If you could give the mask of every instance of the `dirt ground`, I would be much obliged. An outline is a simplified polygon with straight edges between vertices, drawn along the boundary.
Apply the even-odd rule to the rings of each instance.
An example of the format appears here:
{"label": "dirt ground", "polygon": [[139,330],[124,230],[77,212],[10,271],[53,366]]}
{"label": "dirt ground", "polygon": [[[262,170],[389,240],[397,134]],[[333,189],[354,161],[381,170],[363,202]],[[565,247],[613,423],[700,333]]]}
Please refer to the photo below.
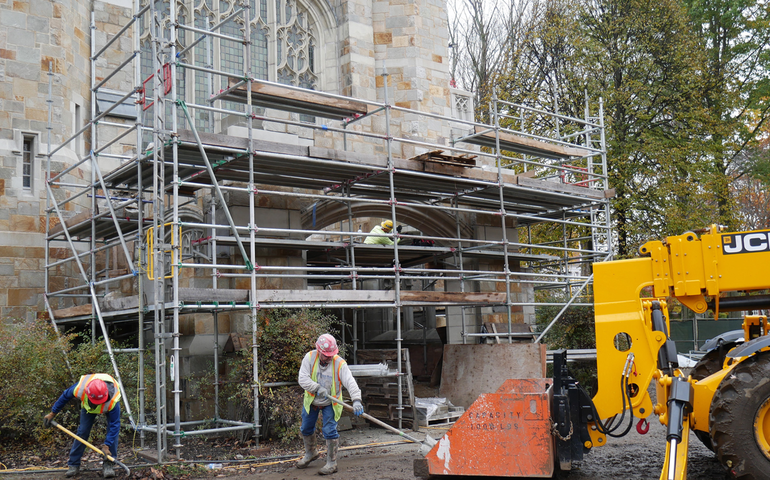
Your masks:
{"label": "dirt ground", "polygon": [[[325,455],[312,463],[309,468],[300,471],[295,465],[303,452],[300,440],[288,447],[270,443],[255,445],[230,439],[204,439],[194,436],[183,438],[182,456],[186,461],[159,469],[149,464],[146,459],[136,455],[134,445],[123,442],[119,448],[119,459],[131,469],[131,476],[116,468],[119,480],[199,480],[217,478],[229,480],[297,480],[327,478],[338,480],[414,480],[414,460],[421,458],[419,445],[404,441],[400,436],[359,419],[352,419],[353,429],[340,432],[340,452],[338,460],[339,473],[321,478],[317,472],[325,463]],[[648,433],[640,436],[634,428],[623,438],[608,438],[607,445],[592,449],[581,464],[562,478],[569,480],[659,480],[666,448],[665,427],[652,415]],[[64,479],[68,449],[52,452],[39,452],[32,446],[9,451],[0,446],[0,480],[28,479],[33,480]],[[712,452],[691,434],[689,442],[688,479],[701,480],[725,480],[729,477]],[[95,480],[101,478],[101,459],[94,453],[86,452],[82,471],[74,480]],[[424,427],[417,432],[405,430],[410,435],[422,441],[428,435],[438,440],[452,425]],[[469,477],[438,476],[436,480],[468,480]],[[435,396],[437,391],[420,390],[420,397]],[[223,468],[207,469],[205,464],[221,463]],[[325,450],[325,443],[320,439],[319,447]],[[655,391],[651,386],[650,393],[654,400]]]}
{"label": "dirt ground", "polygon": [[[168,467],[163,471],[152,468],[123,446],[120,459],[132,469],[130,478],[120,471],[117,479],[145,480],[196,480],[219,478],[230,480],[288,480],[319,479],[318,471],[325,462],[324,457],[312,463],[308,469],[300,470],[294,466],[301,452],[299,445],[287,451],[272,450],[268,455],[275,458],[260,460],[239,460],[237,452],[247,453],[250,449],[224,443],[211,443],[201,446],[190,440],[188,451],[198,451],[196,462],[217,462],[217,458],[208,455],[218,456],[224,468],[209,471],[201,464],[194,468],[176,469]],[[380,479],[385,480],[414,480],[413,461],[420,457],[419,446],[411,443],[400,443],[401,437],[380,428],[362,425],[341,433],[341,450],[338,462],[340,472],[326,478],[341,480]],[[574,480],[651,480],[659,478],[665,450],[665,429],[655,419],[647,435],[640,435],[634,430],[625,437],[611,440],[607,446],[593,449],[586,457],[582,465],[564,478]],[[713,454],[693,436],[690,440],[688,479],[720,480],[728,478]],[[25,465],[15,465],[12,471],[0,469],[0,478],[17,479],[64,479],[66,452],[62,452],[57,465],[27,464],[27,468],[49,468],[40,472],[19,470]],[[99,479],[101,474],[97,457],[87,455],[84,469],[76,479]],[[422,440],[426,433],[437,439],[448,429],[444,428],[431,428],[409,433]],[[449,480],[456,477],[437,477]]]}

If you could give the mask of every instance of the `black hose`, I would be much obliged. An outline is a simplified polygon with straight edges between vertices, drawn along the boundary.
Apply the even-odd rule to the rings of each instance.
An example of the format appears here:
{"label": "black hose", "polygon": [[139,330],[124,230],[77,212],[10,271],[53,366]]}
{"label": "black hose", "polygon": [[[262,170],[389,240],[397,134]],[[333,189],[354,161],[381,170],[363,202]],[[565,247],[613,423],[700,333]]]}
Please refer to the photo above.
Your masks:
{"label": "black hose", "polygon": [[[617,416],[613,416],[606,424],[602,423],[595,405],[592,399],[588,393],[581,385],[577,385],[579,389],[585,397],[590,405],[597,429],[601,434],[615,438],[619,438],[628,434],[633,425],[634,419],[633,408],[631,402],[631,397],[628,391],[628,377],[622,374],[621,381],[621,393],[623,409],[620,419],[617,424],[613,426],[614,421]],[[630,421],[625,430],[619,434],[613,433],[623,426],[626,410],[626,399],[628,399],[628,410],[630,410]]]}

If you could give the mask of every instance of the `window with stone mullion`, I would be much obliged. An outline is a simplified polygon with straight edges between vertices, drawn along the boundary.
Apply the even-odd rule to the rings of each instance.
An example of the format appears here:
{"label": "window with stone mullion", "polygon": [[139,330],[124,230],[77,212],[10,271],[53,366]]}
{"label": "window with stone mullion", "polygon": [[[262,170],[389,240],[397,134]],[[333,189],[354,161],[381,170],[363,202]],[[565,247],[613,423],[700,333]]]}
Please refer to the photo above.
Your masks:
{"label": "window with stone mullion", "polygon": [[318,79],[315,69],[315,52],[317,35],[312,26],[311,17],[306,7],[296,0],[276,0],[277,44],[277,76],[278,82],[313,89],[317,87]]}
{"label": "window with stone mullion", "polygon": [[[319,33],[308,6],[298,0],[249,0],[249,18],[251,62],[249,72],[251,77],[317,90],[319,84],[318,68],[316,64]],[[240,42],[215,37],[209,37],[197,43],[182,61],[229,73],[236,77],[243,77],[245,48]],[[177,16],[180,24],[193,24],[196,28],[205,29],[217,24],[227,17],[242,4],[239,0],[177,0]],[[225,76],[215,75],[210,79],[209,73],[177,68],[177,94],[191,103],[207,105],[212,92],[227,86],[228,80]],[[142,24],[141,47],[142,52],[141,65],[143,79],[152,74],[153,64],[149,31],[149,19]],[[221,26],[217,32],[234,38],[243,38],[245,28],[243,15],[237,17]],[[189,112],[194,115],[196,127],[206,131],[214,131],[210,113],[198,110]],[[201,35],[177,28],[178,48],[182,49]],[[231,110],[244,111],[245,105],[229,102],[225,102],[215,106]],[[169,5],[165,2],[158,2],[161,17],[168,19]],[[162,35],[166,38],[169,34],[168,21],[163,23]],[[303,116],[302,120],[313,121],[313,117]],[[145,115],[145,119],[152,123],[151,115]],[[148,91],[148,103],[152,96]],[[149,0],[142,0],[142,6]]]}

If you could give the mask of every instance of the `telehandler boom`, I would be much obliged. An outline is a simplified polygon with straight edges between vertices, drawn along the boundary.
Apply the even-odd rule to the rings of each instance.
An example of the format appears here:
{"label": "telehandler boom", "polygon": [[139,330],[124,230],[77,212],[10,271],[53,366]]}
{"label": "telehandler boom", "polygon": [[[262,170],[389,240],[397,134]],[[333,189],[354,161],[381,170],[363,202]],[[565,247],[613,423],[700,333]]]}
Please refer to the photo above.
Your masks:
{"label": "telehandler boom", "polygon": [[[654,413],[666,428],[666,452],[660,480],[686,480],[689,430],[714,451],[731,476],[747,480],[770,479],[770,325],[766,315],[745,315],[743,324],[744,342],[727,342],[704,356],[686,378],[679,367],[674,343],[670,338],[668,306],[672,298],[699,314],[711,310],[717,320],[723,312],[755,312],[770,309],[770,230],[726,233],[714,227],[643,244],[638,258],[593,264],[598,391],[592,399],[568,372],[565,351],[554,355],[554,379],[507,380],[496,393],[482,394],[424,459],[415,462],[415,473],[421,476],[464,475],[516,477],[551,477],[556,469],[568,470],[592,448],[605,445],[609,437],[620,437],[630,432],[635,423],[642,433],[647,417]],[[656,402],[649,396],[649,386],[655,381]]]}

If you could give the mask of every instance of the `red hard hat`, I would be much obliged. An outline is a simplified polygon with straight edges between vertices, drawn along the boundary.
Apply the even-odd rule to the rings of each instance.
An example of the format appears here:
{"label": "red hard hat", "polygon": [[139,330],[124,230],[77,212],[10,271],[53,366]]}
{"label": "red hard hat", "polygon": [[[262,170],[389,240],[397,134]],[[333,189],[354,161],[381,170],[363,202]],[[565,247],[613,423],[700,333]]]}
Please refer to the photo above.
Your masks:
{"label": "red hard hat", "polygon": [[338,353],[338,349],[337,344],[335,339],[332,335],[328,334],[322,334],[318,339],[316,343],[316,347],[319,352],[324,355],[330,357],[335,355]]}
{"label": "red hard hat", "polygon": [[95,379],[88,383],[85,389],[87,397],[92,404],[99,405],[105,403],[108,399],[108,389],[106,384],[103,380],[99,379]]}

